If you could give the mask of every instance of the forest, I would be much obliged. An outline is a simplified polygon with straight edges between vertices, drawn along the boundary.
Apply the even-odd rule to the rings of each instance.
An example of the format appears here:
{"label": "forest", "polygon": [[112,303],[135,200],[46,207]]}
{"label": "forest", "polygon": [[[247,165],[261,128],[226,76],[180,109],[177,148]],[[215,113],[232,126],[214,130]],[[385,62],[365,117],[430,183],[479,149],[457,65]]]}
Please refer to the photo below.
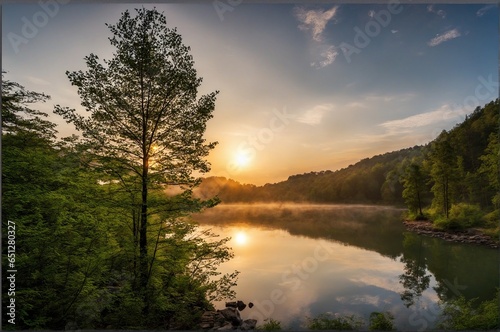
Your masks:
{"label": "forest", "polygon": [[[12,282],[3,282],[2,306],[10,312],[4,312],[3,329],[166,329],[193,329],[204,311],[213,308],[212,301],[231,297],[238,272],[221,275],[217,270],[218,266],[232,257],[227,241],[206,230],[202,231],[189,218],[189,214],[218,204],[218,199],[201,200],[192,196],[192,190],[199,182],[192,172],[206,173],[211,168],[204,158],[216,143],[206,143],[203,137],[207,120],[211,118],[217,92],[198,97],[197,91],[202,79],[197,76],[191,55],[176,30],[167,28],[165,18],[157,10],[138,9],[135,18],[126,10],[117,24],[108,26],[113,36],[109,41],[116,50],[113,58],[103,64],[95,53],[85,57],[87,71],[66,72],[68,79],[78,90],[82,103],[89,116],[84,116],[73,110],[56,104],[54,112],[75,126],[80,136],[58,138],[55,124],[49,121],[47,113],[36,110],[35,105],[47,101],[51,96],[28,90],[19,83],[8,80],[2,71],[2,210],[3,244],[10,243],[9,255],[4,251],[2,264],[5,269],[17,271]],[[166,186],[174,186],[179,189],[176,195],[166,195]]]}
{"label": "forest", "polygon": [[433,219],[438,227],[454,229],[479,226],[491,229],[490,234],[498,238],[498,220],[500,216],[500,187],[498,177],[498,152],[500,148],[498,139],[499,117],[499,99],[488,103],[482,107],[478,106],[464,121],[448,131],[443,130],[436,139],[423,146],[416,146],[367,158],[345,168],[335,171],[328,170],[294,175],[288,177],[287,181],[260,186],[241,184],[234,180],[221,177],[206,177],[196,192],[199,197],[212,197],[216,195],[224,202],[277,202],[281,201],[296,202],[380,204],[408,207],[410,219]]}
{"label": "forest", "polygon": [[[220,238],[209,230],[201,230],[189,216],[221,203],[275,201],[406,205],[413,219],[431,219],[444,228],[483,226],[498,234],[499,205],[498,152],[499,99],[476,109],[464,122],[427,144],[368,158],[341,170],[316,172],[290,176],[286,181],[259,187],[224,178],[202,177],[211,170],[206,158],[218,142],[207,142],[203,137],[208,119],[212,118],[218,90],[199,97],[198,91],[202,81],[195,69],[193,58],[176,30],[168,28],[163,13],[142,8],[133,15],[126,10],[117,23],[107,25],[113,37],[108,39],[115,50],[111,59],[101,60],[95,53],[85,57],[86,71],[65,72],[69,82],[77,89],[85,114],[57,104],[53,112],[74,126],[79,135],[61,138],[48,114],[37,110],[36,105],[49,101],[50,95],[26,89],[22,84],[7,79],[8,72],[2,71],[2,228],[15,230],[15,249],[9,257],[4,249],[1,266],[19,271],[13,289],[7,281],[3,283],[2,308],[15,304],[15,315],[3,317],[3,329],[19,330],[28,329],[73,330],[82,329],[196,329],[204,311],[213,309],[213,301],[233,298],[239,271],[221,275],[217,267],[233,257],[227,238]],[[10,243],[9,232],[3,231],[2,243]]]}

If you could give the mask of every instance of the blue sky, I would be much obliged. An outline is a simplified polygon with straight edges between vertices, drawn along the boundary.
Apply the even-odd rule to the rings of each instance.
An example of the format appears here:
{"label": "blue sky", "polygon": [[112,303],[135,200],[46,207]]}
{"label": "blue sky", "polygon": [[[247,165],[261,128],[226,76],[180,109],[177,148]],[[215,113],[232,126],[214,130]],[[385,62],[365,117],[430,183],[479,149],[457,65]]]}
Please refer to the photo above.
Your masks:
{"label": "blue sky", "polygon": [[[401,3],[358,4],[320,3],[263,4],[221,0],[205,3],[144,5],[164,12],[170,27],[177,27],[185,43],[191,47],[198,72],[204,79],[200,93],[220,90],[215,112],[207,130],[207,140],[220,142],[209,158],[212,163],[212,175],[231,177],[242,182],[260,184],[284,180],[292,174],[345,167],[363,158],[431,141],[442,129],[450,129],[475,108],[498,97],[498,6],[489,4],[413,4]],[[107,39],[110,35],[105,23],[115,24],[124,10],[142,6],[131,4],[93,4],[71,3],[66,0],[48,0],[52,5],[44,8],[41,4],[7,4],[2,6],[2,69],[8,71],[6,78],[21,83],[29,89],[50,94],[53,99],[38,108],[50,113],[55,104],[82,109],[76,90],[65,77],[65,71],[84,69],[84,56],[94,53],[105,59],[111,57],[112,50]],[[59,125],[62,136],[72,134],[72,128],[54,115],[50,118]]]}

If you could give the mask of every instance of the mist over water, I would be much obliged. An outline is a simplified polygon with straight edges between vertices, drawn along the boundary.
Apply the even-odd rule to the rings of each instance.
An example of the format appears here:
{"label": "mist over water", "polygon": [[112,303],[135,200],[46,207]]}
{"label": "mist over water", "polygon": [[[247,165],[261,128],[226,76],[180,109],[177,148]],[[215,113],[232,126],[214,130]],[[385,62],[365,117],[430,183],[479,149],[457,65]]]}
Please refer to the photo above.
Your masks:
{"label": "mist over water", "polygon": [[[470,298],[491,299],[499,282],[498,272],[499,268],[497,251],[486,248],[452,243],[407,232],[400,220],[403,210],[391,207],[359,205],[337,205],[273,203],[269,204],[222,204],[193,217],[204,228],[210,228],[216,233],[233,238],[229,243],[235,255],[234,259],[222,266],[222,272],[241,271],[236,289],[237,298],[247,302],[253,302],[255,307],[242,312],[242,318],[256,318],[261,325],[264,319],[271,317],[280,321],[285,328],[299,329],[304,328],[305,319],[326,312],[341,314],[356,314],[368,321],[369,314],[374,311],[390,311],[395,317],[395,324],[398,329],[409,330],[422,330],[434,326],[439,313],[438,301],[445,301],[460,295]],[[217,304],[218,309],[224,306],[222,302]]]}

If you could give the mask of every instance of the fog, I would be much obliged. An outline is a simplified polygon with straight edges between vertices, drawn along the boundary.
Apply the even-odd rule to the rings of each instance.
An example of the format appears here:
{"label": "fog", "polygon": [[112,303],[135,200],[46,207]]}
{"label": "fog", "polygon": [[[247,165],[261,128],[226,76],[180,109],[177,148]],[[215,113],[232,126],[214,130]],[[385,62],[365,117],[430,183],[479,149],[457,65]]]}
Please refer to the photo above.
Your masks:
{"label": "fog", "polygon": [[[287,231],[290,235],[295,235],[332,240],[337,242],[375,251],[392,258],[399,256],[403,250],[402,244],[404,227],[401,221],[402,209],[386,206],[354,205],[308,204],[284,203],[257,203],[255,204],[222,204],[194,216],[194,220],[200,223],[220,226],[227,225],[242,224],[262,228],[281,229]],[[393,241],[391,246],[380,239],[388,236],[401,241]]]}

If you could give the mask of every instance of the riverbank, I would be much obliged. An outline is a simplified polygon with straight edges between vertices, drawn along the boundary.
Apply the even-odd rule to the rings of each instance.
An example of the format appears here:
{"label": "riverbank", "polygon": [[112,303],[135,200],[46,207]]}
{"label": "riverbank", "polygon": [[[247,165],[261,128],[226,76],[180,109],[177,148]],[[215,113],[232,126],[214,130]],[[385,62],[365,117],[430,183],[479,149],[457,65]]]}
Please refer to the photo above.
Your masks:
{"label": "riverbank", "polygon": [[446,230],[435,228],[431,221],[419,221],[405,220],[403,223],[407,230],[423,235],[440,238],[447,241],[460,243],[464,243],[485,246],[495,249],[499,249],[499,242],[477,229],[455,230]]}

